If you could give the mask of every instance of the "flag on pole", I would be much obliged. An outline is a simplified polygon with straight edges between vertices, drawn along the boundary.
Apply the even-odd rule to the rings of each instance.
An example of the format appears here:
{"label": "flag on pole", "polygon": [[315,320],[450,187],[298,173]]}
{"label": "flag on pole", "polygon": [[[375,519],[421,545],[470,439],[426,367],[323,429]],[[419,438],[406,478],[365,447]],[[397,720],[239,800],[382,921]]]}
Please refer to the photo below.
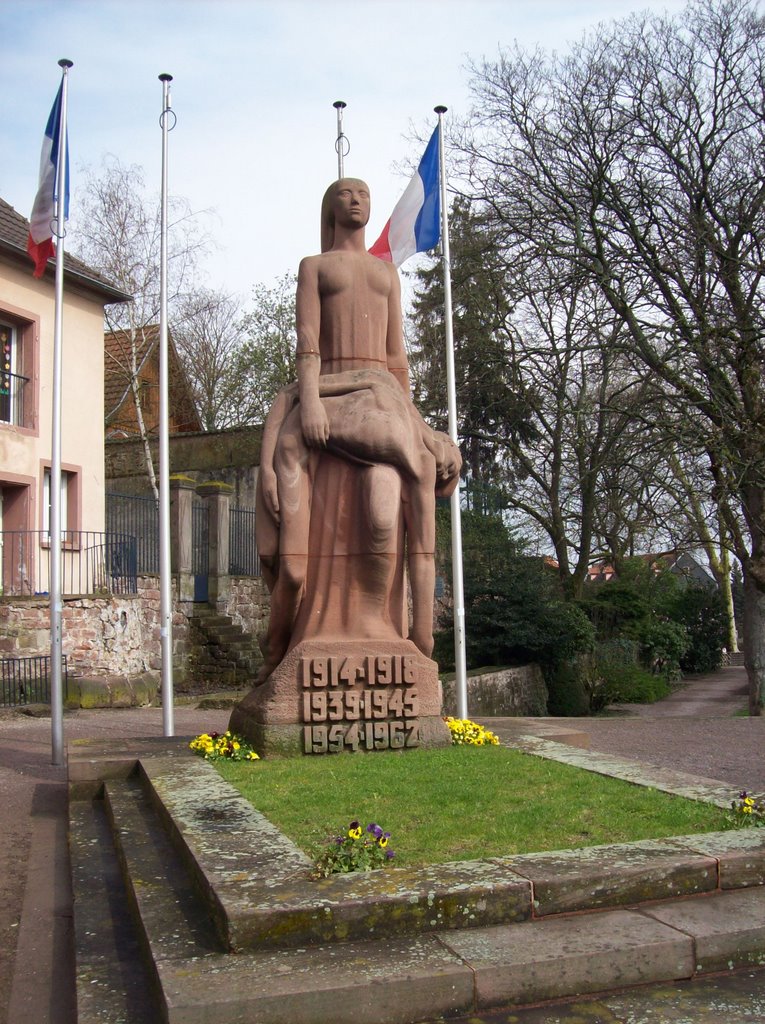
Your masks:
{"label": "flag on pole", "polygon": [[396,206],[381,235],[369,251],[374,255],[399,267],[411,256],[434,247],[439,240],[441,227],[439,181],[439,125],[432,134],[416,172]]}
{"label": "flag on pole", "polygon": [[[62,198],[58,195],[59,179],[59,156],[63,81],[62,81],[48,119],[41,151],[39,185],[30,220],[30,229],[27,250],[35,265],[33,275],[39,278],[44,272],[48,259],[55,255],[52,225],[56,215],[56,202]],[[63,198],[63,219],[67,220],[69,211],[69,158],[67,137],[65,144],[66,176],[66,192]]]}

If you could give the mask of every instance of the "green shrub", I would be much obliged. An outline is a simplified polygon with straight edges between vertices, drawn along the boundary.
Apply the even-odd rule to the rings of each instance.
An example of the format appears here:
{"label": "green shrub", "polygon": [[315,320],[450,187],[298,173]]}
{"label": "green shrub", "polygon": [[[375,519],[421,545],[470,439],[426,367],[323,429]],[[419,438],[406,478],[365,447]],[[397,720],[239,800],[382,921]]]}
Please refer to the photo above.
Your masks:
{"label": "green shrub", "polygon": [[665,677],[654,674],[637,665],[619,664],[607,662],[598,666],[598,683],[591,694],[590,706],[592,712],[596,712],[613,703],[652,703],[666,696],[672,691]]}
{"label": "green shrub", "polygon": [[[466,624],[466,647],[468,668],[483,665],[508,665],[535,662],[547,668],[569,660],[579,653],[590,649],[594,639],[594,630],[586,615],[577,605],[563,600],[555,573],[545,567],[541,558],[524,556],[500,517],[465,511],[463,517],[464,589]],[[437,633],[434,655],[443,670],[453,668],[453,633],[451,625]],[[439,527],[439,543],[443,549],[448,537],[447,524],[441,521]]]}
{"label": "green shrub", "polygon": [[683,672],[693,674],[716,671],[722,661],[722,651],[726,641],[727,619],[723,602],[718,589],[691,584],[681,589],[675,597],[671,611],[673,618],[684,625],[688,643],[680,659],[680,666]]}
{"label": "green shrub", "polygon": [[555,716],[566,717],[577,717],[586,716],[591,713],[590,693],[591,677],[591,667],[587,656],[579,656],[545,668],[544,674],[548,692],[548,713]]}

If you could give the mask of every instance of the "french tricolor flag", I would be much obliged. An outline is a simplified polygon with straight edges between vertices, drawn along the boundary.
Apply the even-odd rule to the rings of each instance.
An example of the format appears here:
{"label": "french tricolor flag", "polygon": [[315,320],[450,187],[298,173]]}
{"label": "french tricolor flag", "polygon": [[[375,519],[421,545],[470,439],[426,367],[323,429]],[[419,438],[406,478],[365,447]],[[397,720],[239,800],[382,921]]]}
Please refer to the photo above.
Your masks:
{"label": "french tricolor flag", "polygon": [[[55,255],[52,226],[55,216],[55,206],[57,201],[59,149],[63,85],[62,81],[48,119],[41,152],[39,184],[30,220],[30,231],[27,246],[27,250],[35,265],[33,275],[38,278],[44,273],[48,260]],[[64,198],[64,221],[69,217],[69,192],[68,188],[69,174],[68,138],[65,142],[66,176],[66,192]]]}
{"label": "french tricolor flag", "polygon": [[434,248],[440,237],[439,142],[439,126],[436,126],[416,172],[396,206],[381,235],[369,251],[374,255],[399,267],[413,254]]}

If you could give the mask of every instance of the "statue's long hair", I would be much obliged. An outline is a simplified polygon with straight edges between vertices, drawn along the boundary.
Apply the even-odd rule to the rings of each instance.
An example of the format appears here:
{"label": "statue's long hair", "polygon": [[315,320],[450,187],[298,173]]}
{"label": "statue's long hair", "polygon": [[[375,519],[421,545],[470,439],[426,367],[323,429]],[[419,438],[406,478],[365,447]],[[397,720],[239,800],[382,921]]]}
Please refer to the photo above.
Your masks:
{"label": "statue's long hair", "polygon": [[363,180],[354,178],[344,178],[336,180],[329,186],[324,195],[321,208],[321,252],[325,252],[332,248],[334,241],[335,222],[332,202],[338,187],[346,183],[350,183],[363,186],[368,192],[368,186]]}

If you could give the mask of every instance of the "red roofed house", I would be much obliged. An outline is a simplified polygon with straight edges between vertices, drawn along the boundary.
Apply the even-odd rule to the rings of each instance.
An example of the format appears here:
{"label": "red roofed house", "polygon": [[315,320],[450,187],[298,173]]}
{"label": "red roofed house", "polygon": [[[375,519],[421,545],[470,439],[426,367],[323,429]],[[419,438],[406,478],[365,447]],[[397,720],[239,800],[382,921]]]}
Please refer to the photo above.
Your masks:
{"label": "red roofed house", "polygon": [[[29,222],[0,198],[0,470],[0,537],[3,542],[1,591],[31,594],[47,591],[47,532],[50,502],[55,270],[52,259],[41,279],[33,278],[31,261],[26,251]],[[63,370],[62,405],[62,528],[68,531],[104,531],[105,503],[103,405],[104,377],[104,305],[125,302],[130,298],[80,261],[67,254],[65,261],[62,358]]]}
{"label": "red roofed house", "polygon": [[[135,376],[147,436],[157,435],[159,419],[159,324],[136,329],[135,358],[129,330],[108,331],[104,337],[105,358],[104,367],[104,416],[107,439],[132,437],[140,434],[132,382]],[[168,339],[169,383],[169,433],[174,434],[203,431],[203,426],[193,399],[191,389],[170,335]],[[133,371],[133,358],[135,359],[135,375]]]}

